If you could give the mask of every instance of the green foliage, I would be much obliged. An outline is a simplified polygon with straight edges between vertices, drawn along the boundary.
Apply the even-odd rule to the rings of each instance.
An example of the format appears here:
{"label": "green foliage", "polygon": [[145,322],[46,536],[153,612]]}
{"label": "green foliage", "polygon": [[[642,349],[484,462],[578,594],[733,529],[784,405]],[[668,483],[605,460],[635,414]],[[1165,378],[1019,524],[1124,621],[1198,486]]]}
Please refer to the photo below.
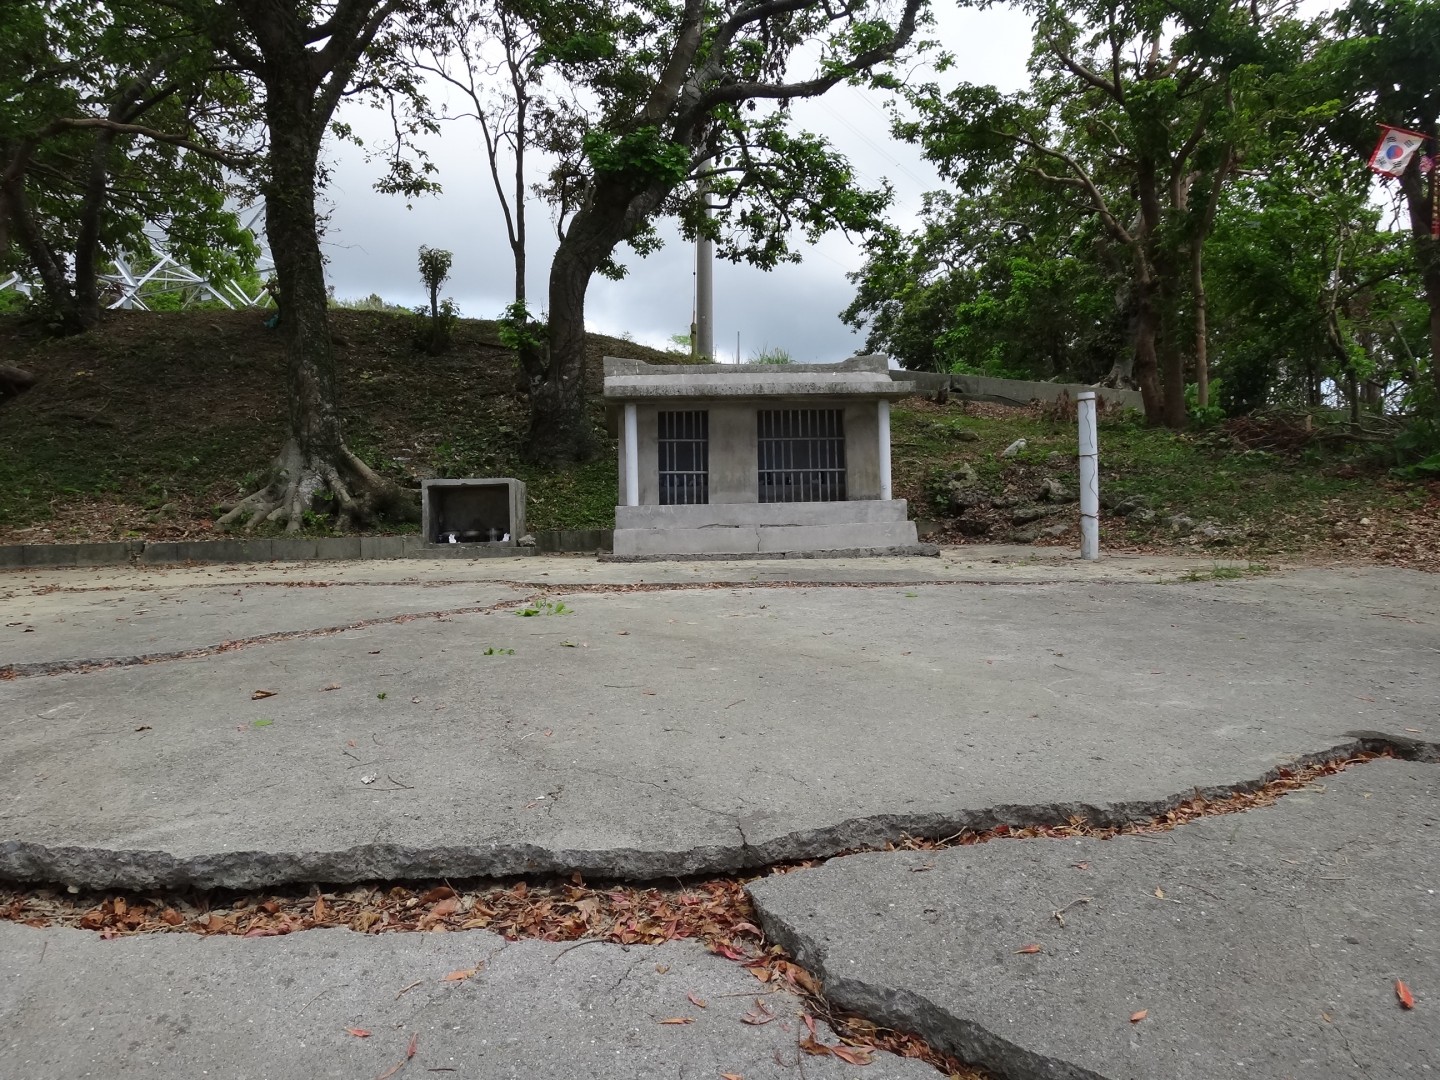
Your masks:
{"label": "green foliage", "polygon": [[587,131],[582,139],[583,153],[598,179],[617,177],[642,186],[657,185],[674,186],[686,177],[690,168],[690,153],[684,146],[675,144],[662,136],[658,127],[646,126],[637,129],[618,133],[601,130]]}
{"label": "green foliage", "polygon": [[1126,319],[1114,301],[1123,284],[1123,258],[1085,216],[1056,203],[1023,173],[976,196],[930,193],[923,203],[920,228],[906,234],[890,228],[869,237],[865,267],[850,278],[858,284],[857,296],[841,318],[857,328],[868,327],[867,349],[892,355],[907,369],[974,373],[1011,378],[1065,378],[1089,382],[1103,377],[1126,347]]}
{"label": "green foliage", "polygon": [[487,656],[495,656],[502,655],[511,656],[515,655],[515,649],[511,648],[500,648],[488,646],[483,650],[482,655]]}
{"label": "green foliage", "polygon": [[497,331],[501,343],[518,354],[528,350],[542,350],[545,343],[545,324],[537,320],[523,301],[516,301],[506,306],[497,322]]}
{"label": "green foliage", "polygon": [[531,617],[573,614],[574,610],[566,605],[563,601],[555,601],[543,598],[531,602],[525,606],[516,610],[517,615],[523,617]]}
{"label": "green foliage", "polygon": [[1198,386],[1192,383],[1186,386],[1185,395],[1187,414],[1194,424],[1203,427],[1213,426],[1225,418],[1225,409],[1217,402],[1225,400],[1223,380],[1213,378],[1210,383],[1211,401],[1202,407],[1199,403]]}
{"label": "green foliage", "polygon": [[423,244],[419,249],[418,258],[419,273],[431,299],[432,307],[436,305],[439,291],[449,276],[454,256],[450,251],[431,248]]}

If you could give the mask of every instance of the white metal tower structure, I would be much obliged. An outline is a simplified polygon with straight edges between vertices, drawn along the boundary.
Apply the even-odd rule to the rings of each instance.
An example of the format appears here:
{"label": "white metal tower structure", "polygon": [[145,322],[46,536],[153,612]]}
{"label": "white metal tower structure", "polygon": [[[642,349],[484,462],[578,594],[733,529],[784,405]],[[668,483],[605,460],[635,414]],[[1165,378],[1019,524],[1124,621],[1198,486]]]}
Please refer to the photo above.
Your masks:
{"label": "white metal tower structure", "polygon": [[[152,253],[144,258],[117,256],[112,259],[112,271],[98,274],[103,304],[110,309],[151,310],[147,300],[159,295],[179,293],[185,307],[210,298],[231,309],[267,306],[271,299],[263,288],[253,295],[234,280],[215,279],[198,273],[169,251],[162,229],[152,225],[145,228]],[[254,267],[262,281],[273,272],[274,266],[263,231],[263,207],[252,207],[239,212],[240,221],[255,237],[261,250]],[[0,283],[0,290],[12,288],[26,295],[32,294],[37,287],[34,281],[14,273]]]}

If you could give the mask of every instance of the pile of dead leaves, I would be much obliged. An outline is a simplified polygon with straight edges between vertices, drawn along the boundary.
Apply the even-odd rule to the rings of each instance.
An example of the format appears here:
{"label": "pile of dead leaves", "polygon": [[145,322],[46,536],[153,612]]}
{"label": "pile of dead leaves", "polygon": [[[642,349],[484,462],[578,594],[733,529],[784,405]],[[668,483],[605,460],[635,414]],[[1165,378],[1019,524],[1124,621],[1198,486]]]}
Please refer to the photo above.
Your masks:
{"label": "pile of dead leaves", "polygon": [[945,838],[906,837],[886,845],[884,850],[940,850],[989,842],[993,840],[1042,838],[1059,839],[1109,839],[1119,836],[1164,832],[1200,818],[1243,812],[1273,804],[1286,794],[1307,786],[1318,779],[1336,774],[1350,767],[1382,757],[1396,757],[1392,749],[1362,750],[1346,758],[1335,758],[1293,768],[1278,768],[1270,779],[1252,789],[1211,796],[1198,791],[1190,798],[1150,819],[1114,825],[1099,825],[1080,817],[1073,817],[1063,824],[1044,824],[1017,826],[1002,823],[981,831],[967,830]]}
{"label": "pile of dead leaves", "polygon": [[309,929],[343,927],[363,934],[484,929],[506,937],[561,941],[589,938],[623,944],[655,944],[685,938],[699,939],[714,952],[738,960],[755,959],[760,936],[740,882],[716,879],[673,890],[627,887],[589,888],[577,877],[566,883],[491,885],[462,891],[444,883],[426,888],[364,886],[343,890],[240,895],[205,893],[149,899],[114,895],[99,900],[44,890],[31,893],[0,893],[0,917],[36,926],[64,925],[99,931],[106,936],[167,931],[263,937]]}

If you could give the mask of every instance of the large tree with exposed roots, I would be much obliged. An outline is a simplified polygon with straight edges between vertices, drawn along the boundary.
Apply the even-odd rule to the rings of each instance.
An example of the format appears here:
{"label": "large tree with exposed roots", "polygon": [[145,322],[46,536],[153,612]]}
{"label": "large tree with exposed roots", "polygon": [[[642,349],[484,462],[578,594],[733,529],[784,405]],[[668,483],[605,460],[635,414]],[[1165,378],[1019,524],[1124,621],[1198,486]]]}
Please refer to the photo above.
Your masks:
{"label": "large tree with exposed roots", "polygon": [[267,235],[275,263],[280,320],[287,356],[288,436],[265,485],[242,500],[217,521],[217,525],[283,523],[289,532],[300,529],[306,512],[329,504],[343,525],[360,525],[379,514],[410,519],[416,515],[413,496],[366,465],[345,445],[337,399],[335,354],[328,320],[327,295],[315,199],[321,182],[321,148],[339,102],[349,95],[386,89],[385,80],[396,73],[385,61],[390,49],[381,41],[414,6],[405,0],[335,0],[310,4],[299,0],[232,0],[215,32],[238,65],[257,79],[262,95],[269,147],[260,183],[265,198]]}

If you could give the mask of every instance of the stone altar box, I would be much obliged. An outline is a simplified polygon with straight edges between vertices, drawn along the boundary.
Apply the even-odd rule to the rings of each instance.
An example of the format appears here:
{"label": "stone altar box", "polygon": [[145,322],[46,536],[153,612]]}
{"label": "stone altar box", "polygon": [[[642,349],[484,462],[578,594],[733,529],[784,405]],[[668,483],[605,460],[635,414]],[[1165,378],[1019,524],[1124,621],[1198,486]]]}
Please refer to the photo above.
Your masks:
{"label": "stone altar box", "polygon": [[699,555],[818,554],[919,554],[935,550],[918,544],[915,524],[908,520],[906,502],[891,497],[889,403],[914,392],[914,385],[891,380],[885,357],[869,355],[830,365],[651,365],[635,360],[605,358],[604,395],[612,428],[620,435],[619,492],[613,550],[616,558]]}
{"label": "stone altar box", "polygon": [[495,543],[514,548],[525,531],[525,484],[513,478],[427,479],[421,484],[422,532],[427,544],[450,543],[449,535],[454,534],[456,543]]}

